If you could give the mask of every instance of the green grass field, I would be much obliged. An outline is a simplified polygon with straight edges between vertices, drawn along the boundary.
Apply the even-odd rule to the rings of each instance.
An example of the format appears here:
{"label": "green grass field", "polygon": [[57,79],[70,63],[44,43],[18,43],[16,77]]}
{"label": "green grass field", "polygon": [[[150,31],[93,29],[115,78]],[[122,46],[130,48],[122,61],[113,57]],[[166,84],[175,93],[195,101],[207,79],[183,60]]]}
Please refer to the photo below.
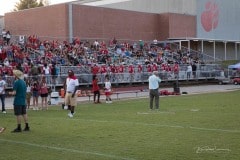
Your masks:
{"label": "green grass field", "polygon": [[0,135],[0,160],[11,160],[73,160],[240,160],[240,110],[239,99],[240,91],[232,91],[232,92],[195,95],[172,96],[160,98],[160,111],[149,111],[148,106],[148,99],[123,100],[115,101],[111,104],[81,104],[77,107],[75,117],[71,119],[67,117],[67,111],[63,110],[59,107],[52,107],[47,111],[28,111],[31,132],[11,133],[11,130],[16,127],[16,120],[11,110],[5,115],[0,114],[0,126],[4,126],[8,128]]}

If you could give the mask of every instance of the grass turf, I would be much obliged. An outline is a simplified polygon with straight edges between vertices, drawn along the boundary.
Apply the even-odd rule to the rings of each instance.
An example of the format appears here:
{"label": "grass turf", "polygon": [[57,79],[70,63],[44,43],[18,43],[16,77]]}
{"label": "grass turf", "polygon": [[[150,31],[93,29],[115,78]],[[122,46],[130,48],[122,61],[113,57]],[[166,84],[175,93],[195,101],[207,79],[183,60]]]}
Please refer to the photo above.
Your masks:
{"label": "grass turf", "polygon": [[177,159],[182,160],[223,160],[227,159],[236,160],[240,159],[240,116],[239,97],[240,91],[233,91],[231,92],[206,94],[196,95],[160,97],[160,111],[149,111],[148,105],[150,100],[144,98],[140,99],[115,101],[111,104],[80,104],[76,109],[76,113],[73,119],[67,117],[67,111],[60,108],[62,107],[52,107],[47,111],[28,111],[29,119],[29,123],[31,128],[31,132],[14,133],[10,133],[16,126],[16,120],[11,110],[5,115],[1,115],[1,126],[8,127],[0,136],[0,151],[1,155],[0,159],[27,159],[42,160],[42,159],[55,160],[77,159],[86,160],[160,160],[158,159],[169,160]]}

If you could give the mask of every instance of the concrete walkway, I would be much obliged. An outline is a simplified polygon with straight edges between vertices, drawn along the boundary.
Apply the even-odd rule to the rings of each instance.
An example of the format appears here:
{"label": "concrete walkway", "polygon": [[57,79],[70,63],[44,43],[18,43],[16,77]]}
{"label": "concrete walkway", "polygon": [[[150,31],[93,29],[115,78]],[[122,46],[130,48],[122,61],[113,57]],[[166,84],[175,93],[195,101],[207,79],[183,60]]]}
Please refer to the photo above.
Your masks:
{"label": "concrete walkway", "polygon": [[[240,90],[240,85],[235,85],[229,84],[227,85],[201,85],[187,86],[181,87],[180,85],[180,92],[186,92],[189,94],[212,93],[210,92],[224,92],[236,90]],[[115,100],[127,99],[132,98],[137,98],[148,97],[149,94],[147,89],[143,89],[144,87],[138,88],[140,87],[131,87],[129,88],[125,88],[124,90],[119,88],[119,90],[117,89],[115,89],[115,91],[112,95],[112,99]],[[91,103],[93,102],[93,98],[92,96],[90,96],[85,97],[78,97],[77,100],[80,103]],[[6,109],[13,109],[13,97],[7,97],[5,101],[6,105]],[[58,104],[62,104],[64,101],[64,99],[60,97],[54,102],[56,102],[57,100]],[[167,90],[171,92],[173,91],[173,88],[160,88],[160,92],[162,90]],[[103,95],[101,95],[101,99],[104,103],[105,101],[105,96]],[[39,104],[41,104],[41,99],[39,96]],[[52,100],[49,97],[50,101]]]}

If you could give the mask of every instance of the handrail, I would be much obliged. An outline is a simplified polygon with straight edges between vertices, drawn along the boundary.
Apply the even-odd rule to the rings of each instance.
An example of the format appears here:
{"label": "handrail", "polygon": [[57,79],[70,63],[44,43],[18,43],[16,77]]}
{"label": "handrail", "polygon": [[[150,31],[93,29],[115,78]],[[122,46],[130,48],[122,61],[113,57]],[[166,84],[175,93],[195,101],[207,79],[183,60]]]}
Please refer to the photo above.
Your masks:
{"label": "handrail", "polygon": [[[221,75],[222,70],[214,68],[211,69],[213,70],[205,70],[210,67],[203,66],[196,71],[196,77],[195,77],[191,74],[190,78],[187,77],[187,74],[185,70],[180,70],[179,73],[175,74],[173,72],[159,71],[159,75],[163,82],[169,82],[178,80],[185,81],[192,80],[211,79],[215,79],[215,77],[217,77]],[[133,83],[147,83],[148,81],[148,77],[152,74],[149,72],[145,72],[145,71],[140,73],[136,72],[131,74],[132,73],[113,73],[97,74],[99,81],[99,85],[104,85],[105,79],[105,75],[108,74],[110,75],[110,80],[113,85],[116,84],[116,85],[120,84]],[[62,74],[55,77],[50,75],[48,76],[44,75],[46,78],[48,86],[55,88],[55,87],[59,87],[63,86],[63,84],[67,76],[67,74]],[[78,78],[81,87],[82,86],[88,86],[92,85],[92,74],[75,74]],[[11,89],[14,81],[14,77],[12,76],[5,76],[4,79],[6,80],[8,89]],[[31,82],[36,81],[40,82],[43,75],[38,75],[40,76],[26,76],[25,79],[27,79],[31,81]]]}

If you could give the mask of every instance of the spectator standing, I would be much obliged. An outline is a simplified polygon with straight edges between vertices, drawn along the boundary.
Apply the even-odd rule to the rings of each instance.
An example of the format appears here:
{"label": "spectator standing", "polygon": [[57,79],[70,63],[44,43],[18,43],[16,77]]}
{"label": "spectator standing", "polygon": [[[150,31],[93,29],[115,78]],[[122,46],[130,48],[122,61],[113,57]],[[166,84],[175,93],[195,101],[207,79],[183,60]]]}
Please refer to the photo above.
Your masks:
{"label": "spectator standing", "polygon": [[44,110],[48,110],[47,98],[48,96],[48,86],[47,88],[46,78],[44,77],[42,77],[42,80],[40,84],[40,88],[39,92],[40,90],[41,102],[41,109]]}
{"label": "spectator standing", "polygon": [[99,44],[98,40],[95,40],[93,45],[95,50],[98,50],[99,48]]}
{"label": "spectator standing", "polygon": [[21,63],[18,63],[16,67],[16,69],[22,71],[20,72],[24,72],[24,70]]}
{"label": "spectator standing", "polygon": [[100,69],[98,65],[96,63],[92,66],[91,71],[93,75],[97,75],[98,74]]}
{"label": "spectator standing", "polygon": [[39,91],[39,86],[37,82],[38,81],[34,81],[31,89],[32,90],[33,102],[33,110],[38,110],[39,109],[38,107],[39,103],[38,105]]}
{"label": "spectator standing", "polygon": [[110,80],[109,75],[106,75],[105,78],[105,85],[104,90],[105,88],[106,103],[112,103],[111,96],[111,84]]}
{"label": "spectator standing", "polygon": [[197,67],[195,63],[194,64],[193,62],[192,67],[193,78],[196,78],[196,73]]}
{"label": "spectator standing", "polygon": [[13,92],[10,92],[11,95],[15,95],[13,104],[14,106],[14,114],[16,115],[17,123],[17,128],[12,131],[13,133],[20,132],[22,131],[21,126],[21,117],[23,117],[25,123],[25,127],[23,131],[30,131],[30,128],[28,124],[28,117],[26,111],[26,91],[27,89],[25,81],[23,79],[23,74],[22,72],[18,70],[14,70],[13,73],[16,79],[13,86]]}
{"label": "spectator standing", "polygon": [[187,72],[187,80],[191,78],[192,71],[192,67],[190,63],[189,63],[187,67],[186,74]]}
{"label": "spectator standing", "polygon": [[42,57],[43,56],[45,55],[45,47],[43,43],[41,43],[39,47],[39,49]]}
{"label": "spectator standing", "polygon": [[70,113],[68,113],[68,115],[71,119],[72,118],[75,112],[75,106],[77,106],[77,98],[76,94],[75,94],[78,88],[79,84],[79,82],[76,76],[75,76],[73,71],[71,70],[69,70],[68,73],[68,77],[67,77],[65,82],[64,84],[64,88],[66,92],[65,99],[65,106],[69,106],[67,107],[70,109]]}
{"label": "spectator standing", "polygon": [[143,50],[144,44],[143,40],[139,40],[139,44],[140,50]]}
{"label": "spectator standing", "polygon": [[107,73],[107,68],[105,64],[103,64],[100,69],[101,75],[101,82],[104,82],[105,81],[105,77]]}
{"label": "spectator standing", "polygon": [[158,67],[157,63],[154,63],[152,66],[152,71],[158,71]]}
{"label": "spectator standing", "polygon": [[2,36],[5,43],[7,39],[6,38],[6,33],[7,33],[5,29],[2,30]]}
{"label": "spectator standing", "polygon": [[31,64],[30,75],[31,77],[32,75],[32,79],[35,81],[37,81],[38,80],[39,70],[37,66],[33,64]]}
{"label": "spectator standing", "polygon": [[2,113],[6,114],[4,113],[6,113],[5,106],[5,95],[6,97],[5,91],[7,84],[5,80],[3,78],[1,74],[0,77],[0,97],[2,105]]}
{"label": "spectator standing", "polygon": [[130,82],[131,84],[134,80],[134,68],[133,64],[130,64],[128,67],[129,77]]}
{"label": "spectator standing", "polygon": [[52,79],[52,83],[54,86],[55,88],[56,83],[57,75],[58,77],[57,69],[55,63],[53,63],[52,66],[51,71]]}
{"label": "spectator standing", "polygon": [[32,97],[31,86],[30,80],[27,80],[26,82],[27,88],[26,95],[27,109],[31,108],[30,107],[31,97]]}
{"label": "spectator standing", "polygon": [[5,58],[3,63],[5,67],[9,67],[10,63],[9,64],[9,59],[7,58]]}
{"label": "spectator standing", "polygon": [[11,38],[11,36],[10,31],[7,31],[6,34],[6,40],[8,46]]}
{"label": "spectator standing", "polygon": [[159,110],[159,84],[161,81],[162,80],[158,77],[158,73],[157,71],[153,71],[152,75],[150,76],[148,80],[149,84],[149,89],[150,105],[150,110],[153,110],[153,102],[155,98],[155,109]]}
{"label": "spectator standing", "polygon": [[176,79],[180,78],[179,77],[179,66],[177,62],[176,61],[173,67],[174,77]]}
{"label": "spectator standing", "polygon": [[[100,89],[98,83],[98,79],[96,75],[93,75],[92,86],[92,88],[94,95],[93,99],[95,104],[97,103],[101,103],[100,100]],[[97,100],[96,102],[96,98],[97,96]]]}
{"label": "spectator standing", "polygon": [[45,75],[46,79],[46,83],[49,84],[50,84],[50,71],[51,73],[50,68],[47,64],[46,62],[43,67],[43,74]]}
{"label": "spectator standing", "polygon": [[118,78],[120,82],[124,81],[124,66],[125,65],[121,64],[120,65],[118,68],[119,78]]}

